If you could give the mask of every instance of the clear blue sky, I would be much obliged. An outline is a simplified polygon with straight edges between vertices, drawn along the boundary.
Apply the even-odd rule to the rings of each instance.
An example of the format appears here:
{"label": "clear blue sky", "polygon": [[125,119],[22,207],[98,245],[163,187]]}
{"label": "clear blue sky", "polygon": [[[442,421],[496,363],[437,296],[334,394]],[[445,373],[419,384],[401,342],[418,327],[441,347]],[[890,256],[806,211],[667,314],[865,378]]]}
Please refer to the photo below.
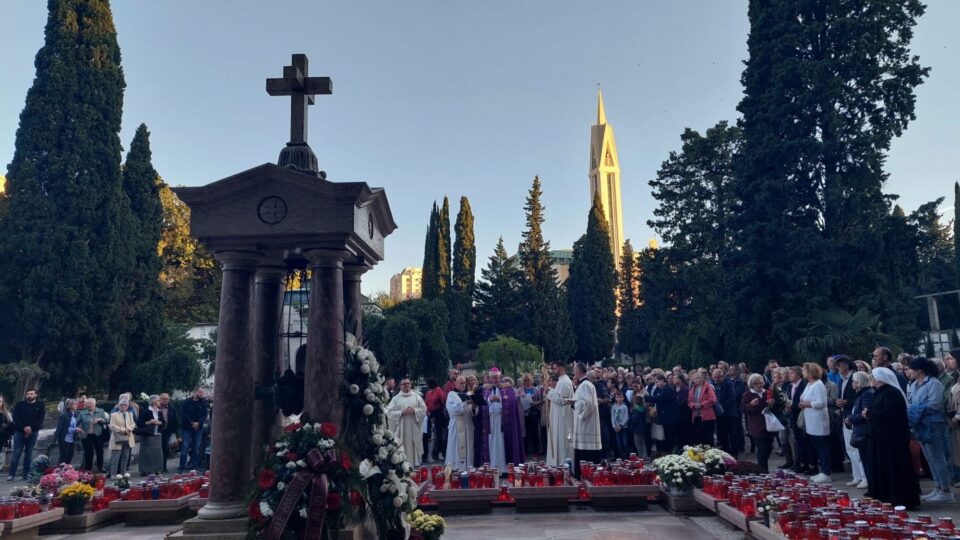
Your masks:
{"label": "clear blue sky", "polygon": [[[151,130],[155,168],[172,185],[201,185],[275,159],[287,139],[289,102],[265,94],[264,78],[278,76],[294,51],[308,54],[312,74],[333,77],[334,95],[319,97],[310,112],[311,144],[332,181],[363,181],[386,188],[399,229],[387,241],[386,260],[364,279],[366,293],[388,288],[389,276],[405,267],[421,265],[424,233],[432,200],[450,195],[455,215],[460,195],[469,196],[475,215],[479,267],[485,265],[500,234],[513,253],[521,237],[524,196],[535,173],[544,181],[547,235],[555,248],[569,247],[584,230],[589,207],[587,179],[589,128],[596,116],[596,84],[602,82],[608,121],[614,126],[621,160],[625,234],[641,246],[652,236],[646,224],[654,207],[648,183],[686,126],[702,130],[721,120],[735,120],[748,25],[745,0],[651,2],[566,0],[458,2],[413,0],[396,2],[171,0],[113,2],[127,85],[122,140],[127,146],[138,123],[145,122]],[[890,152],[888,192],[898,193],[908,211],[929,200],[952,193],[960,137],[957,95],[960,83],[959,1],[933,0],[918,26],[912,49],[933,72],[918,92],[917,119]],[[46,1],[0,0],[4,31],[0,33],[0,167],[11,161],[19,115],[34,74],[33,59],[43,40]]]}

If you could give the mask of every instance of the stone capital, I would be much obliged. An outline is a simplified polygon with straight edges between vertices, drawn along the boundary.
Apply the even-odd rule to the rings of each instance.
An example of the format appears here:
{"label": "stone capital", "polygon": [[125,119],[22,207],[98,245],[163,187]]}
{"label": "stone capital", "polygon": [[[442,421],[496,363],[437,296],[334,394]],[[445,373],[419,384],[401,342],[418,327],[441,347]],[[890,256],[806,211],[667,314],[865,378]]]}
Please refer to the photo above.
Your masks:
{"label": "stone capital", "polygon": [[345,250],[323,249],[311,249],[309,250],[304,250],[303,254],[310,262],[311,267],[324,267],[343,268],[344,261],[353,255]]}
{"label": "stone capital", "polygon": [[283,282],[287,274],[287,269],[285,266],[269,265],[260,265],[256,267],[255,280],[256,283],[263,283],[278,284]]}
{"label": "stone capital", "polygon": [[348,263],[343,266],[344,281],[361,281],[362,275],[372,268],[366,264],[362,264]]}
{"label": "stone capital", "polygon": [[260,252],[250,251],[230,250],[228,251],[219,251],[214,254],[214,258],[222,265],[224,270],[244,270],[253,271],[262,256]]}

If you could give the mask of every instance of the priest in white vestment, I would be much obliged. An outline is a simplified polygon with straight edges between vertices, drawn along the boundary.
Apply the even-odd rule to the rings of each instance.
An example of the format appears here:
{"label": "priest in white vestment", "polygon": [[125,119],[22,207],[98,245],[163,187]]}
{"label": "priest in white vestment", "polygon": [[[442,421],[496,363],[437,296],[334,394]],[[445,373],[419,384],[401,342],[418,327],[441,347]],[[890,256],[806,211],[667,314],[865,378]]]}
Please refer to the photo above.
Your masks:
{"label": "priest in white vestment", "polygon": [[454,469],[464,471],[472,467],[474,456],[474,416],[478,412],[473,401],[466,395],[466,379],[462,375],[455,379],[454,388],[447,394],[446,407],[449,417],[447,444],[445,455],[445,463]]}
{"label": "priest in white vestment", "polygon": [[548,435],[546,462],[548,466],[559,467],[563,466],[566,459],[573,459],[572,439],[574,426],[574,409],[570,406],[574,401],[574,388],[572,382],[565,372],[565,365],[558,362],[555,366],[557,377],[554,387],[549,390],[546,396],[550,404],[549,410]]}
{"label": "priest in white vestment", "polygon": [[588,381],[585,364],[578,362],[575,366],[575,376],[578,380],[575,396],[574,445],[574,474],[579,480],[580,476],[580,461],[586,461],[596,463],[600,463],[602,445],[601,440],[601,428],[596,390],[592,382]]}
{"label": "priest in white vestment", "polygon": [[422,424],[427,412],[426,405],[422,397],[417,392],[413,391],[410,379],[404,378],[401,382],[399,393],[391,399],[387,408],[387,412],[391,428],[403,447],[408,462],[415,467],[419,465],[423,453]]}

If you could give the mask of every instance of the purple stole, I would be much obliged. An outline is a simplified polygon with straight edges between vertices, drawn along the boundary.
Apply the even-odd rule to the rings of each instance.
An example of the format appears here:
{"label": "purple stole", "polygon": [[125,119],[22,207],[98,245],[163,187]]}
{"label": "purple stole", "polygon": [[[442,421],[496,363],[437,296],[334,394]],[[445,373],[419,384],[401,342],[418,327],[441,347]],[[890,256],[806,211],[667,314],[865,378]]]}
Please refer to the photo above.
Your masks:
{"label": "purple stole", "polygon": [[[513,388],[500,388],[500,394],[502,411],[501,428],[504,436],[505,458],[508,463],[520,464],[525,462],[525,454],[521,432],[523,419],[520,413],[520,405]],[[489,444],[490,424],[488,404],[481,407],[482,420],[481,463],[489,463],[490,459]],[[489,402],[489,398],[493,393],[493,388],[483,390],[485,400]]]}

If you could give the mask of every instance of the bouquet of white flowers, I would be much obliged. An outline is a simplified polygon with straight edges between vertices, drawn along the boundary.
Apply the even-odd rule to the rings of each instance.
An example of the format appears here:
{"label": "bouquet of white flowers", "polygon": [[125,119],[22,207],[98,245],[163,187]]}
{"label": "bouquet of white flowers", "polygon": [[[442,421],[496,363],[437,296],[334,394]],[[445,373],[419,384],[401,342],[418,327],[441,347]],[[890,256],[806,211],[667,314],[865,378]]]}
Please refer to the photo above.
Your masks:
{"label": "bouquet of white flowers", "polygon": [[702,463],[695,461],[685,454],[680,455],[668,455],[654,460],[653,464],[662,485],[678,489],[684,489],[700,485],[706,469]]}

